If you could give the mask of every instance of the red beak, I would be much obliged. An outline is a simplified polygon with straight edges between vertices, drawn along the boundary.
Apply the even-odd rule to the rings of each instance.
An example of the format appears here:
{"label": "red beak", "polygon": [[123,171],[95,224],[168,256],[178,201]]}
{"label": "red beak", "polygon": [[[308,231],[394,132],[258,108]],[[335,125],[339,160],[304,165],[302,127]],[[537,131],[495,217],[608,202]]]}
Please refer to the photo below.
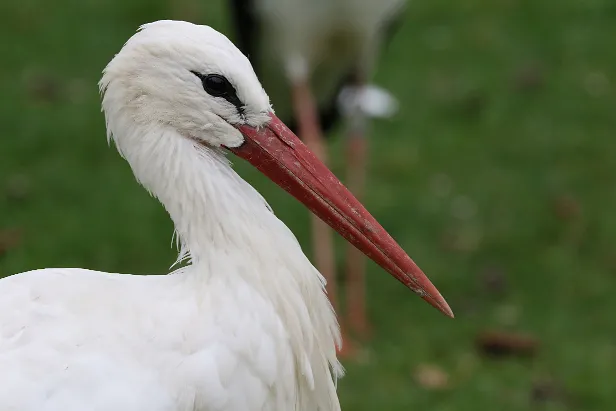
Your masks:
{"label": "red beak", "polygon": [[439,292],[421,270],[351,193],[333,174],[299,139],[282,121],[272,114],[270,123],[259,130],[249,126],[238,126],[246,141],[238,148],[227,148],[233,153],[249,162],[269,178],[292,195],[346,239],[384,269],[430,304],[449,317],[454,316],[449,306]]}

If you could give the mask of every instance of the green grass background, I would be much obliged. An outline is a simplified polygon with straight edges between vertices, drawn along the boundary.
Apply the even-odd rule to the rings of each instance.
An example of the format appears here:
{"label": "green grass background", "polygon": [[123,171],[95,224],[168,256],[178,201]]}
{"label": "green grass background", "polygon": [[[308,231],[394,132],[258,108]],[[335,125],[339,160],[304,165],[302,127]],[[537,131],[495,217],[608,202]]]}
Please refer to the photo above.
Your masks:
{"label": "green grass background", "polygon": [[[611,410],[616,404],[616,150],[616,2],[605,0],[413,0],[404,23],[384,54],[375,82],[395,92],[401,103],[401,112],[394,120],[374,124],[368,194],[364,203],[438,286],[456,313],[455,321],[440,315],[373,264],[369,265],[369,309],[376,333],[358,360],[347,362],[348,375],[340,383],[340,395],[345,410]],[[140,273],[164,272],[174,260],[175,252],[170,246],[172,226],[161,206],[136,184],[126,163],[107,145],[97,86],[101,70],[141,23],[164,18],[183,18],[228,30],[227,12],[223,0],[180,0],[1,0],[0,5],[0,226],[4,244],[16,242],[0,256],[0,276],[42,267],[81,266],[101,270]],[[533,358],[487,358],[476,349],[475,337],[487,328],[529,333],[542,343]],[[280,217],[289,225],[309,252],[307,214],[293,198],[241,163],[240,173],[262,191]],[[422,363],[436,366],[449,376],[447,387],[432,389],[419,383],[415,376]],[[342,147],[340,138],[333,146],[334,171],[343,174]],[[14,241],[13,229],[21,233],[21,241]],[[546,401],[537,392],[544,384]]]}

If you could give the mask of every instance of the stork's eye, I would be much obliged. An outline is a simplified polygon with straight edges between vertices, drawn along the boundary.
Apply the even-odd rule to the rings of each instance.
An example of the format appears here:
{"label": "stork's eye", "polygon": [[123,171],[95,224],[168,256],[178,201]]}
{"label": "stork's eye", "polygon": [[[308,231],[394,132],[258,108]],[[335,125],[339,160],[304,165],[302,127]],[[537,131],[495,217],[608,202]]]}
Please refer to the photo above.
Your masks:
{"label": "stork's eye", "polygon": [[217,74],[212,74],[206,75],[193,71],[192,71],[201,81],[204,89],[207,93],[215,97],[225,97],[235,93],[235,89],[224,76]]}
{"label": "stork's eye", "polygon": [[222,97],[234,105],[242,115],[244,112],[244,108],[242,103],[237,96],[236,90],[226,77],[218,74],[209,74],[205,75],[195,71],[190,71],[201,80],[203,88],[208,94],[214,97]]}
{"label": "stork's eye", "polygon": [[211,95],[216,97],[220,97],[225,95],[229,93],[231,86],[227,79],[220,75],[212,74],[206,76],[202,79],[202,83],[204,88],[207,93]]}

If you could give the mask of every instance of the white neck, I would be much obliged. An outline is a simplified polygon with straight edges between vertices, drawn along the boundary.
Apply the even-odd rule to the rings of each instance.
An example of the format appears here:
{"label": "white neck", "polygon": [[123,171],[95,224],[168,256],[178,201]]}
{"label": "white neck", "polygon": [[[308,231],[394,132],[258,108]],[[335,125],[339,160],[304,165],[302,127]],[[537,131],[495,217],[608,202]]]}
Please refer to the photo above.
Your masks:
{"label": "white neck", "polygon": [[[147,148],[149,153],[146,158],[137,160],[137,164],[129,159],[140,182],[154,194],[163,204],[173,220],[184,253],[189,253],[193,264],[197,264],[222,252],[247,251],[254,247],[261,247],[271,237],[285,236],[286,233],[269,226],[272,220],[276,220],[264,199],[248,184],[236,174],[221,151],[202,147],[190,140],[168,131],[157,137],[148,136],[150,140],[154,140],[154,144]],[[141,169],[141,160],[145,161]]]}
{"label": "white neck", "polygon": [[[339,328],[331,306],[324,292],[324,282],[322,277],[305,256],[293,234],[273,213],[257,191],[237,175],[221,152],[202,147],[170,130],[153,133],[135,129],[132,134],[117,140],[119,150],[131,165],[138,180],[162,202],[173,220],[182,246],[181,258],[183,253],[189,253],[192,264],[191,272],[205,279],[218,275],[242,275],[241,280],[247,282],[271,302],[287,328],[299,365],[307,358],[321,358],[311,367],[329,375],[330,368],[336,378],[343,372],[336,358],[335,346],[340,340]],[[245,266],[234,273],[229,273],[232,264]]]}

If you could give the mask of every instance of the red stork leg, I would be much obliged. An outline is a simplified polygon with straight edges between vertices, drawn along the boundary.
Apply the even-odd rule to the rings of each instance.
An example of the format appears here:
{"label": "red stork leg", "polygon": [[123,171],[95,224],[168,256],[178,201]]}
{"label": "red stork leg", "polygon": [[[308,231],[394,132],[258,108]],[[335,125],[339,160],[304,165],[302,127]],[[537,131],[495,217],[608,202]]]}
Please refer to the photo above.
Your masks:
{"label": "red stork leg", "polygon": [[[327,165],[327,149],[322,134],[315,101],[309,85],[304,81],[297,81],[292,84],[292,95],[294,111],[298,126],[298,133],[300,137],[310,149],[323,163]],[[315,266],[325,278],[327,282],[326,288],[330,301],[340,318],[337,286],[336,281],[335,252],[332,232],[328,225],[311,213],[310,215],[313,235],[312,240]],[[351,356],[354,350],[351,340],[347,338],[343,321],[341,323],[343,346],[339,353],[341,357]]]}
{"label": "red stork leg", "polygon": [[[351,331],[360,338],[365,339],[369,338],[373,332],[367,317],[366,300],[365,271],[366,261],[365,256],[354,247],[346,245],[346,275],[347,309],[348,323]],[[347,179],[346,184],[350,191],[361,201],[363,197],[367,161],[368,141],[359,129],[351,129],[347,141]]]}
{"label": "red stork leg", "polygon": [[[351,102],[346,114],[347,119],[346,152],[346,186],[361,202],[363,198],[368,154],[367,125],[368,120],[358,102]],[[347,307],[346,311],[350,331],[362,340],[370,337],[372,333],[372,328],[367,318],[365,277],[366,257],[354,247],[347,245],[345,254],[346,298]],[[355,88],[353,98],[359,98],[359,91],[366,83],[366,70],[357,68],[351,82]]]}

